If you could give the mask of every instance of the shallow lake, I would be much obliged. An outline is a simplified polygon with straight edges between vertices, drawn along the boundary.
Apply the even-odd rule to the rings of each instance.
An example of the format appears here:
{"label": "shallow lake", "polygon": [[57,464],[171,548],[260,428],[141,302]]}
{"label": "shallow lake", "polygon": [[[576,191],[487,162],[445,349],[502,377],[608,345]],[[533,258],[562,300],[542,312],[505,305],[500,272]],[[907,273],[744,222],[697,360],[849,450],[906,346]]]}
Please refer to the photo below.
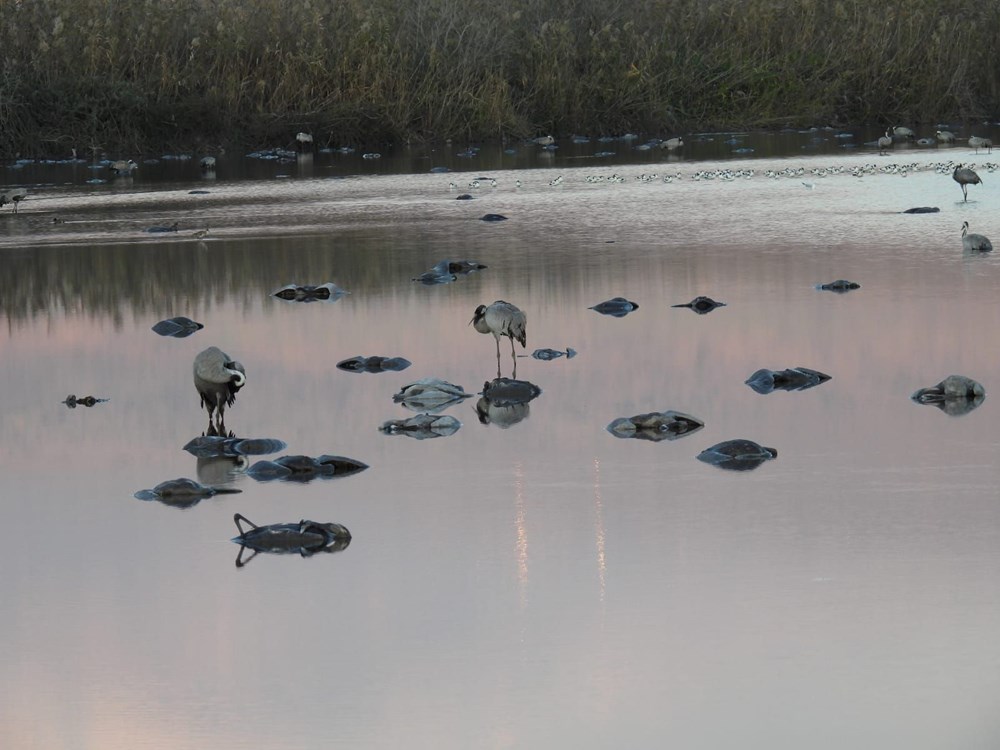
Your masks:
{"label": "shallow lake", "polygon": [[[962,254],[961,224],[1000,241],[1000,182],[990,158],[964,147],[889,154],[835,152],[770,159],[677,161],[662,152],[625,164],[560,159],[547,168],[432,173],[348,174],[320,156],[260,174],[201,180],[193,163],[171,174],[88,185],[61,166],[33,165],[5,178],[33,185],[18,214],[0,212],[0,495],[3,499],[0,745],[7,748],[609,748],[996,748],[1000,735],[995,699],[1000,689],[1000,429],[994,391],[1000,384],[1000,256]],[[439,377],[477,395],[498,370],[494,339],[468,325],[478,304],[510,300],[527,315],[527,348],[575,349],[573,358],[517,358],[517,375],[542,389],[524,408],[489,408],[475,395],[444,411],[462,422],[455,434],[423,440],[380,432],[383,421],[414,416],[391,396],[420,377]],[[308,482],[254,481],[245,468],[267,456],[199,460],[182,448],[208,426],[190,375],[195,354],[214,344],[242,363],[248,378],[225,419],[235,435],[284,440],[287,454],[349,456],[371,466],[356,475]],[[260,525],[308,519],[345,524],[353,541],[334,554],[259,554],[237,569],[235,512]],[[671,409],[695,415],[705,427],[675,440],[620,439],[604,429],[616,418]],[[910,394],[951,374],[969,375],[987,388],[984,403],[958,417],[912,401]],[[777,449],[777,457],[750,471],[727,471],[694,458],[714,443],[743,437]],[[135,499],[134,492],[180,476],[240,491],[181,506]],[[802,366],[828,373],[832,379],[808,390],[759,394],[743,383],[755,370]],[[270,296],[283,285],[328,283],[350,292],[334,302],[294,303]],[[489,268],[434,286],[411,281],[443,259],[478,261]],[[357,355],[407,358],[413,365],[400,372],[346,373],[335,364]],[[188,338],[158,337],[150,327],[176,315],[205,324]],[[947,162],[974,163],[983,180],[964,202]],[[639,307],[620,319],[587,309],[620,295]],[[705,316],[677,307],[701,294],[727,303]],[[815,288],[838,278],[862,284],[844,295]],[[108,399],[91,407],[60,404],[69,393]],[[500,367],[511,375],[510,342],[502,339]],[[937,206],[937,214],[903,215],[915,206]]]}

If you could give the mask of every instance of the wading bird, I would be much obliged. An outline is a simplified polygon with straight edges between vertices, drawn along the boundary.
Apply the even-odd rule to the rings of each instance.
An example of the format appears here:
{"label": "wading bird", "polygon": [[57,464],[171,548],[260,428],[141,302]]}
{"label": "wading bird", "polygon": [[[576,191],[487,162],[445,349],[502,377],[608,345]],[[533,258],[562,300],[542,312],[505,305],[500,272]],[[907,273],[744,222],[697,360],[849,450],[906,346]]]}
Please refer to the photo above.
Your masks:
{"label": "wading bird", "polygon": [[138,168],[138,164],[132,159],[126,160],[117,160],[108,165],[113,174],[117,176],[129,176]]}
{"label": "wading bird", "polygon": [[[209,425],[208,434],[225,435],[224,416],[225,407],[233,404],[237,392],[246,384],[246,373],[242,364],[234,360],[214,345],[199,353],[194,360],[193,369],[194,384],[200,396],[200,404],[209,412]],[[217,413],[218,419],[213,419]]]}
{"label": "wading bird", "polygon": [[991,252],[993,248],[990,240],[983,235],[974,233],[968,233],[969,224],[966,220],[962,226],[962,236],[963,250],[970,253],[976,253]]}
{"label": "wading bird", "polygon": [[959,163],[955,168],[953,174],[953,178],[961,187],[965,201],[967,201],[967,185],[983,184],[981,179],[976,172],[969,168],[964,167]]}
{"label": "wading bird", "polygon": [[498,300],[488,306],[480,304],[476,309],[473,318],[470,322],[479,333],[492,334],[496,340],[498,371],[498,378],[500,371],[500,351],[499,340],[504,335],[510,339],[512,356],[514,363],[514,375],[516,379],[516,358],[514,344],[515,339],[526,349],[526,317],[525,313],[512,304],[502,300]]}
{"label": "wading bird", "polygon": [[992,147],[992,142],[990,139],[976,136],[971,136],[968,140],[969,146],[975,148],[977,155],[979,148],[986,148],[987,153],[991,153]]}
{"label": "wading bird", "polygon": [[893,139],[888,128],[885,135],[878,138],[877,143],[880,155],[885,155],[886,149],[890,148],[893,144]]}
{"label": "wading bird", "polygon": [[9,191],[0,193],[0,208],[7,203],[13,204],[13,213],[17,214],[19,203],[24,200],[27,194],[27,189],[23,188],[16,188]]}
{"label": "wading bird", "polygon": [[684,145],[682,136],[677,136],[679,137],[670,138],[660,142],[660,148],[670,150],[674,150],[683,146]]}
{"label": "wading bird", "polygon": [[203,156],[200,161],[200,167],[203,172],[210,172],[215,171],[216,165],[216,157],[212,156]]}
{"label": "wading bird", "polygon": [[892,133],[895,137],[907,140],[913,140],[915,137],[915,132],[910,128],[903,126],[896,126],[892,128]]}
{"label": "wading bird", "polygon": [[942,143],[949,144],[954,143],[955,139],[955,134],[949,131],[938,130],[936,133],[936,137],[938,141]]}

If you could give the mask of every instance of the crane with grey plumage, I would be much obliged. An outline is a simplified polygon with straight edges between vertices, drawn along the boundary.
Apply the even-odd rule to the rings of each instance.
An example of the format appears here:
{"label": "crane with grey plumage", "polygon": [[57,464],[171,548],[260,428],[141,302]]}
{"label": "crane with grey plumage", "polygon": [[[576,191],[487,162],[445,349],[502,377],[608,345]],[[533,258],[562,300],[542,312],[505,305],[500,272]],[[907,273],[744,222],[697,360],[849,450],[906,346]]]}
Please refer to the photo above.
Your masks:
{"label": "crane with grey plumage", "polygon": [[209,425],[208,434],[225,435],[224,414],[225,407],[233,404],[237,392],[246,384],[246,372],[243,365],[215,346],[212,346],[199,353],[194,360],[193,369],[194,383],[200,397],[200,405],[209,412]]}
{"label": "crane with grey plumage", "polygon": [[893,137],[889,129],[887,129],[885,135],[878,138],[877,143],[880,155],[885,155],[886,149],[890,148],[893,144]]}
{"label": "crane with grey plumage", "polygon": [[26,198],[28,192],[26,188],[17,188],[4,192],[0,192],[0,207],[1,207],[8,203],[13,204],[13,213],[17,214],[19,203]]}
{"label": "crane with grey plumage", "polygon": [[958,164],[953,171],[953,178],[961,187],[965,201],[967,201],[967,185],[982,184],[982,180],[975,171],[971,169]]}
{"label": "crane with grey plumage", "polygon": [[514,344],[515,339],[526,349],[526,314],[511,303],[502,300],[498,300],[490,305],[480,305],[476,308],[473,319],[469,322],[479,333],[492,334],[496,341],[498,372],[500,378],[500,352],[499,339],[503,336],[508,337],[511,343],[512,358],[514,362],[514,375],[516,379],[516,358]]}
{"label": "crane with grey plumage", "polygon": [[978,253],[991,252],[993,248],[990,240],[983,235],[968,232],[969,224],[966,220],[962,226],[962,235],[963,251],[970,253]]}

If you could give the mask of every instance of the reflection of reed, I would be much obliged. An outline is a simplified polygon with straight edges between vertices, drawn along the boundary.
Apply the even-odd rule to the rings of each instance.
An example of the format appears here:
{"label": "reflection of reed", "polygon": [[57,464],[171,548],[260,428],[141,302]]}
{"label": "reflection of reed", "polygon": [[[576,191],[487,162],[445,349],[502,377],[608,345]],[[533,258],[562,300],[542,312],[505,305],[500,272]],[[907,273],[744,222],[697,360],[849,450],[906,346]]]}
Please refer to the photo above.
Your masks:
{"label": "reflection of reed", "polygon": [[524,493],[524,482],[523,467],[518,463],[514,468],[516,547],[516,554],[520,607],[522,611],[526,608],[527,602],[528,568],[528,538],[526,522],[526,513]]}
{"label": "reflection of reed", "polygon": [[605,548],[606,536],[603,515],[603,502],[601,492],[600,459],[595,457],[593,461],[594,471],[594,524],[595,542],[599,587],[599,599],[603,610],[605,604],[606,586],[606,559]]}

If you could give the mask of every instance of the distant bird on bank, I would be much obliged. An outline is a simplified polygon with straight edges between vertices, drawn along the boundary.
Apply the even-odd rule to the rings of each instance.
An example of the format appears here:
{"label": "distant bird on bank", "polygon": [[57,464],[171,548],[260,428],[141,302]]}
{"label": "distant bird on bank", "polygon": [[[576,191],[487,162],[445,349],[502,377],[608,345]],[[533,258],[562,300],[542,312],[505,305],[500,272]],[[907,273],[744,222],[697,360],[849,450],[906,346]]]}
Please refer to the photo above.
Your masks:
{"label": "distant bird on bank", "polygon": [[670,138],[660,142],[660,148],[670,150],[675,150],[683,146],[684,144],[682,136],[677,136],[679,137]]}
{"label": "distant bird on bank", "polygon": [[126,160],[117,160],[108,165],[114,175],[119,176],[129,176],[138,168],[138,164],[132,159]]}
{"label": "distant bird on bank", "polygon": [[200,405],[209,412],[209,434],[225,435],[224,414],[225,407],[234,404],[236,393],[246,384],[246,373],[243,365],[216,347],[212,346],[199,353],[194,360],[193,369],[194,383],[200,397]]}
{"label": "distant bird on bank", "polygon": [[981,179],[975,171],[960,164],[955,167],[953,174],[953,178],[961,187],[965,201],[967,201],[967,185],[983,184]]}
{"label": "distant bird on bank", "polygon": [[887,149],[893,146],[893,138],[889,130],[887,128],[885,135],[878,138],[877,143],[880,155],[885,155]]}
{"label": "distant bird on bank", "polygon": [[499,299],[490,305],[479,305],[476,309],[473,318],[470,322],[479,333],[493,335],[496,341],[497,352],[498,372],[500,368],[500,350],[499,339],[503,336],[508,337],[511,343],[511,351],[516,373],[516,359],[514,345],[515,339],[526,349],[526,314],[511,303]]}
{"label": "distant bird on bank", "polygon": [[549,146],[555,144],[555,137],[549,135],[538,137],[533,139],[533,142],[541,146]]}
{"label": "distant bird on bank", "polygon": [[916,133],[911,129],[904,126],[896,126],[892,128],[892,134],[894,137],[906,140],[914,140]]}
{"label": "distant bird on bank", "polygon": [[200,167],[203,172],[210,172],[215,171],[216,165],[216,157],[212,156],[203,156],[200,161]]}
{"label": "distant bird on bank", "polygon": [[968,233],[969,224],[967,221],[962,224],[962,236],[963,250],[970,253],[978,253],[991,252],[993,248],[990,240],[983,235],[974,233]]}
{"label": "distant bird on bank", "polygon": [[939,142],[947,144],[952,144],[955,140],[955,134],[949,131],[938,130],[936,133],[936,137]]}
{"label": "distant bird on bank", "polygon": [[975,148],[977,155],[979,149],[983,148],[987,150],[987,153],[991,153],[992,147],[992,142],[990,139],[971,135],[968,141],[969,146]]}
{"label": "distant bird on bank", "polygon": [[6,204],[9,203],[13,204],[13,213],[18,213],[18,207],[20,202],[26,198],[28,192],[26,188],[15,188],[5,192],[0,192],[0,208]]}

